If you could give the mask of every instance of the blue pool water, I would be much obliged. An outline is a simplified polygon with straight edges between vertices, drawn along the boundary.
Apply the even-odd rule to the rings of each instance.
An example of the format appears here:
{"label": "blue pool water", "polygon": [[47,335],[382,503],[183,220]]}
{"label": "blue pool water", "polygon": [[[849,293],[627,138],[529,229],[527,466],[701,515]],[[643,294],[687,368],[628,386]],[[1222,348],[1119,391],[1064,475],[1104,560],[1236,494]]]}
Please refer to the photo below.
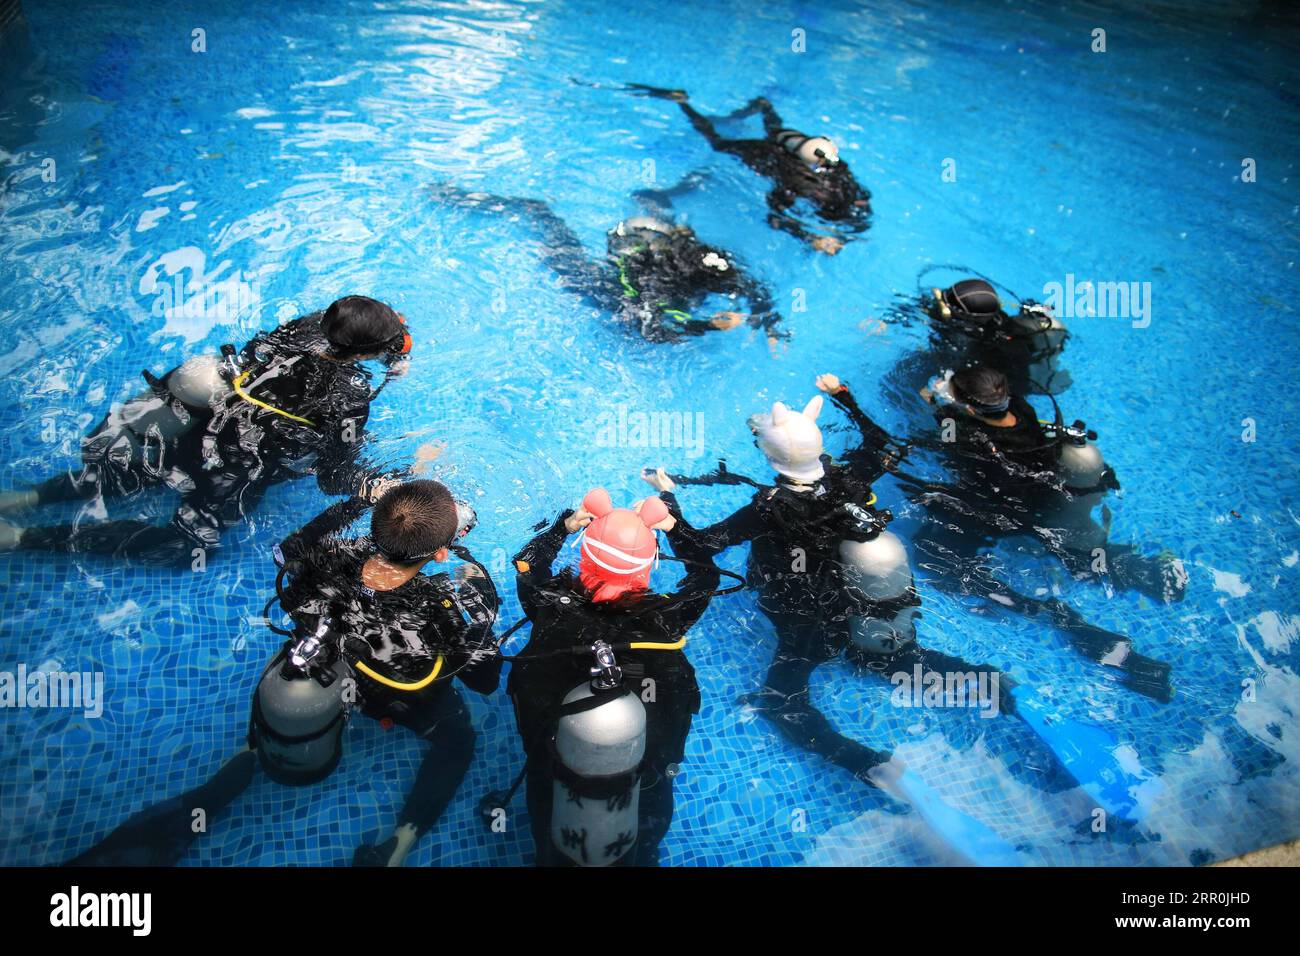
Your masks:
{"label": "blue pool water", "polygon": [[[897,434],[927,424],[898,367],[925,344],[922,327],[882,322],[932,263],[963,263],[1030,297],[1067,277],[1151,283],[1151,322],[1074,318],[1064,410],[1095,427],[1125,489],[1112,503],[1115,537],[1176,551],[1191,575],[1186,601],[1169,607],[1075,583],[1050,566],[1003,547],[1005,567],[1023,589],[1053,589],[1093,621],[1132,635],[1144,653],[1173,663],[1176,698],[1163,707],[1109,682],[1045,627],[944,595],[920,572],[926,644],[1007,670],[1069,716],[1100,723],[1164,785],[1142,826],[1091,831],[1090,804],[1021,721],[890,707],[888,686],[835,661],[815,673],[813,699],[846,735],[901,755],[947,802],[996,831],[1030,864],[1203,864],[1300,835],[1300,658],[1297,363],[1297,19],[1277,8],[1201,5],[854,3],[347,2],[208,4],[150,10],[123,2],[26,4],[32,56],[6,58],[0,134],[4,179],[0,274],[0,488],[37,480],[74,462],[78,437],[152,372],[355,292],[383,298],[407,314],[419,342],[412,372],[383,393],[372,414],[373,458],[408,462],[422,442],[445,444],[434,473],[478,507],[474,551],[502,572],[505,622],[520,616],[504,563],[539,522],[601,483],[623,504],[642,496],[641,465],[700,473],[723,455],[735,471],[765,476],[743,422],[776,399],[805,402],[820,371],[850,379],[868,411]],[[108,700],[99,720],[55,710],[0,710],[0,864],[52,864],[83,850],[134,811],[204,781],[241,742],[251,685],[278,641],[259,621],[272,576],[269,547],[328,503],[310,481],[277,487],[202,574],[45,555],[0,556],[0,666],[105,671]],[[690,638],[705,700],[687,748],[663,860],[673,864],[929,864],[954,859],[913,812],[785,742],[739,698],[758,689],[776,641],[749,592],[717,598]],[[772,289],[794,338],[779,357],[746,329],[667,346],[635,340],[553,285],[527,223],[432,204],[426,188],[435,181],[549,200],[596,255],[638,188],[671,185],[695,170],[709,175],[677,208],[707,241],[734,250]],[[390,827],[422,753],[410,735],[353,720],[343,767],[320,787],[291,791],[260,778],[189,852],[189,865],[337,864]],[[765,94],[791,125],[832,135],[875,201],[874,228],[834,258],[817,255],[763,225],[765,184],[733,159],[712,153],[672,104],[613,91],[627,81],[686,88],[699,110],[720,115]],[[487,833],[473,812],[480,795],[513,779],[522,759],[507,698],[467,696],[480,737],[477,757],[451,808],[411,855],[411,865],[520,864],[531,858],[522,797],[502,834]],[[592,437],[609,405],[702,415],[699,449],[600,447]],[[680,500],[696,523],[719,519],[746,500],[742,488],[688,488]],[[218,286],[231,307],[165,308],[178,276],[187,293]],[[906,538],[915,520],[891,478],[876,489]],[[822,414],[832,451],[850,441],[844,421],[831,408]],[[171,499],[159,496],[117,507],[167,517]],[[1106,30],[1107,52],[1091,52],[1093,29]],[[1257,181],[1242,182],[1243,158],[1255,160]]]}

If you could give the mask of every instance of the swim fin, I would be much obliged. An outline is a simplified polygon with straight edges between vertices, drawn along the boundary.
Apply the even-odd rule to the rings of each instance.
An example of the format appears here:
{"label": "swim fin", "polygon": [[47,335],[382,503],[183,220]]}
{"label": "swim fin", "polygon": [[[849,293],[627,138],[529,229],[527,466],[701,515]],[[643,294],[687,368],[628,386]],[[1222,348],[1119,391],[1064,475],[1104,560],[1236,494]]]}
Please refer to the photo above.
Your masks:
{"label": "swim fin", "polygon": [[1123,672],[1122,683],[1131,689],[1161,703],[1168,703],[1172,698],[1172,688],[1170,684],[1171,665],[1135,652],[1131,640],[1124,636],[1089,623],[1071,607],[1056,599],[1043,602],[1057,627],[1065,633],[1072,647],[1085,657],[1104,666],[1113,667]]}
{"label": "swim fin", "polygon": [[1015,848],[984,824],[946,804],[934,790],[909,768],[895,769],[896,760],[871,770],[868,775],[871,781],[884,790],[912,805],[931,828],[976,866],[1022,866],[1023,862]]}
{"label": "swim fin", "polygon": [[70,866],[175,866],[185,854],[200,831],[194,830],[195,811],[201,809],[209,822],[250,785],[257,765],[257,756],[254,750],[245,750],[233,757],[206,783],[185,793],[139,812],[120,825],[101,842],[63,865]]}
{"label": "swim fin", "polygon": [[1131,767],[1125,767],[1117,755],[1118,744],[1109,732],[1099,725],[1072,720],[1057,713],[1025,685],[1018,685],[1010,691],[1016,703],[1016,712],[1035,732],[1053,752],[1082,788],[1110,814],[1127,820],[1140,821],[1145,815],[1151,799],[1163,789],[1163,782],[1136,763]]}

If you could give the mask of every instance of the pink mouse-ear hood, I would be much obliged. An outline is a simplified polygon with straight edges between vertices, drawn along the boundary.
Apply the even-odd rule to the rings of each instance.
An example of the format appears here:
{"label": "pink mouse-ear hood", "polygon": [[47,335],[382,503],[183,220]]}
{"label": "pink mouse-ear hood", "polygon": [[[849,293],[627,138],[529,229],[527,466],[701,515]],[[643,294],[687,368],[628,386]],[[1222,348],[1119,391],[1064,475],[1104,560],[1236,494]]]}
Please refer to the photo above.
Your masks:
{"label": "pink mouse-ear hood", "polygon": [[815,422],[823,406],[823,397],[821,393],[813,396],[804,408],[802,414],[806,418]]}
{"label": "pink mouse-ear hood", "polygon": [[613,510],[612,500],[606,489],[600,487],[589,490],[582,502],[582,508],[598,518],[605,516]]}
{"label": "pink mouse-ear hood", "polygon": [[660,498],[652,496],[644,500],[639,513],[639,517],[648,528],[652,528],[669,516],[668,508]]}
{"label": "pink mouse-ear hood", "polygon": [[778,401],[773,404],[771,412],[771,424],[778,426],[788,419],[790,412],[788,408],[782,403]]}

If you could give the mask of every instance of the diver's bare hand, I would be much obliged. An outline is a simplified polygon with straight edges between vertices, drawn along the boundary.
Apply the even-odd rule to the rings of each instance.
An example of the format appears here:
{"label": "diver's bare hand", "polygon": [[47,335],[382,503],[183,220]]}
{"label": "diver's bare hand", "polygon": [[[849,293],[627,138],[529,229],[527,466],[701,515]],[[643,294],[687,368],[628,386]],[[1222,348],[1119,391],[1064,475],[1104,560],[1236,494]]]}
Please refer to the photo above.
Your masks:
{"label": "diver's bare hand", "polygon": [[[671,514],[667,514],[661,521],[654,525],[650,526],[652,530],[670,532],[675,526],[676,520]],[[645,502],[651,499],[643,499],[634,505],[634,511],[639,515]],[[658,470],[662,475],[662,469]],[[669,484],[672,484],[669,479]]]}
{"label": "diver's bare hand", "polygon": [[819,390],[828,394],[834,394],[842,390],[844,386],[836,375],[831,373],[824,373],[817,376],[815,382],[816,386]]}
{"label": "diver's bare hand", "polygon": [[844,243],[840,240],[831,236],[819,236],[813,240],[811,244],[814,249],[828,255],[834,255],[843,248]]}
{"label": "diver's bare hand", "polygon": [[642,479],[649,484],[659,492],[670,492],[674,490],[676,486],[674,481],[668,476],[662,467],[656,469],[644,468],[641,474]]}
{"label": "diver's bare hand", "polygon": [[564,524],[567,532],[572,534],[584,528],[593,521],[595,516],[584,509],[579,505],[570,516],[566,518]]}
{"label": "diver's bare hand", "polygon": [[741,324],[747,318],[746,314],[732,311],[723,311],[715,314],[710,320],[710,324],[715,328],[721,330],[729,330],[734,328]]}

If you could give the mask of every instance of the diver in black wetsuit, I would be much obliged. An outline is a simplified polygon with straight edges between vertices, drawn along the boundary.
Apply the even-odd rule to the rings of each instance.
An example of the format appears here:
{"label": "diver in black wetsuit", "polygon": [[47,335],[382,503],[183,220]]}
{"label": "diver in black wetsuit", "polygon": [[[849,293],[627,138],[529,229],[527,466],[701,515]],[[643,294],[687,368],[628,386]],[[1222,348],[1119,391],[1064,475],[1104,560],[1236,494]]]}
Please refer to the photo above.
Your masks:
{"label": "diver in black wetsuit", "polygon": [[[650,216],[633,216],[619,223],[608,233],[605,260],[591,260],[571,228],[541,200],[468,193],[448,184],[433,188],[434,196],[442,202],[520,214],[542,231],[545,262],[559,277],[562,289],[588,299],[652,342],[668,342],[713,331],[731,329],[747,321],[751,327],[764,330],[770,342],[788,336],[777,327],[780,320],[767,289],[749,275],[727,252],[701,242],[691,229]],[[728,308],[706,315],[697,315],[712,296],[729,300]],[[740,312],[738,299],[745,303],[745,310]]]}
{"label": "diver in black wetsuit", "polygon": [[[251,512],[271,485],[313,473],[326,495],[363,493],[374,474],[356,458],[373,398],[370,372],[360,363],[380,357],[394,363],[412,347],[402,316],[376,300],[352,295],[249,342],[237,359],[231,346],[223,350],[226,357],[197,356],[158,380],[146,375],[148,390],[114,411],[83,441],[81,469],[52,478],[33,489],[0,494],[0,513],[11,513],[61,501],[130,496],[150,487],[164,485],[180,493],[181,503],[169,524],[160,526],[134,519],[22,528],[0,520],[0,551],[19,549],[109,554],[162,563],[187,563],[219,545],[223,528]],[[390,374],[400,374],[401,365],[390,364]]]}
{"label": "diver in black wetsuit", "polygon": [[[832,141],[824,136],[810,136],[785,126],[769,101],[759,96],[726,118],[738,120],[758,112],[762,114],[766,139],[726,139],[718,133],[712,120],[691,107],[684,92],[633,84],[628,88],[635,92],[674,101],[715,150],[735,155],[759,174],[775,182],[767,197],[769,225],[810,243],[815,250],[835,255],[852,236],[868,229],[870,214],[870,193],[858,183]],[[800,199],[809,202],[818,218],[833,227],[829,235],[817,234],[791,212]]]}
{"label": "diver in black wetsuit", "polygon": [[1010,390],[1005,376],[992,369],[973,366],[934,380],[922,395],[934,405],[941,430],[950,439],[932,444],[944,454],[957,483],[931,483],[898,476],[930,514],[915,544],[945,579],[988,596],[1007,608],[1035,614],[1044,611],[1070,633],[1075,648],[1098,662],[1122,668],[1128,686],[1161,701],[1169,699],[1169,665],[1135,654],[1128,639],[1086,627],[1062,601],[1039,601],[1015,593],[994,580],[979,552],[1006,537],[1036,537],[1077,578],[1104,581],[1121,590],[1136,590],[1164,603],[1182,600],[1188,578],[1181,562],[1168,553],[1149,558],[1132,545],[1108,542],[1109,515],[1102,506],[1106,527],[1093,521],[1090,513],[1119,482],[1089,440],[1094,437],[1079,421],[1068,427],[1060,420],[1044,427],[1031,405]]}
{"label": "diver in black wetsuit", "polygon": [[[491,694],[499,683],[501,661],[491,634],[499,599],[485,569],[457,542],[473,525],[472,512],[435,481],[380,482],[370,538],[344,539],[335,536],[369,509],[371,502],[357,497],[337,503],[279,545],[275,554],[290,582],[280,593],[281,604],[294,620],[297,634],[265,669],[255,696],[248,748],[227,763],[209,783],[133,816],[98,845],[69,862],[73,865],[170,865],[176,863],[196,836],[191,827],[195,809],[204,809],[209,821],[248,786],[259,760],[272,778],[286,784],[312,784],[332,772],[342,753],[342,725],[350,708],[409,728],[430,745],[391,836],[377,846],[363,845],[355,853],[353,864],[399,866],[415,842],[435,823],[455,793],[473,756],[475,735],[453,676],[480,694]],[[429,561],[444,562],[451,550],[466,562],[458,584],[444,573],[428,576],[420,572]],[[303,676],[307,668],[337,673],[342,678],[320,688]]]}
{"label": "diver in black wetsuit", "polygon": [[1006,374],[1013,393],[1020,395],[1041,392],[1057,395],[1071,384],[1069,373],[1057,368],[1056,360],[1064,349],[1069,333],[1049,307],[1029,300],[1022,301],[1015,316],[1007,312],[991,283],[983,279],[972,278],[962,280],[945,289],[934,288],[921,304],[929,319],[935,363],[948,367],[986,366]]}
{"label": "diver in black wetsuit", "polygon": [[837,400],[862,432],[863,444],[838,464],[822,453],[822,437],[815,421],[823,400],[817,395],[801,413],[776,403],[770,413],[749,420],[759,446],[777,474],[774,486],[760,486],[752,501],[726,519],[698,533],[711,552],[751,541],[747,580],[758,593],[758,605],[775,626],[779,644],[762,691],[748,698],[790,742],[848,770],[863,782],[881,786],[878,768],[891,762],[891,754],[876,751],[840,734],[810,700],[811,673],[820,665],[847,651],[850,660],[899,686],[901,674],[911,681],[916,674],[965,675],[997,692],[988,707],[1013,713],[1012,681],[988,665],[974,665],[918,645],[914,619],[921,604],[902,543],[885,528],[890,516],[875,509],[871,484],[901,451],[832,376],[821,376],[817,385],[827,391],[839,390]]}
{"label": "diver in black wetsuit", "polygon": [[[533,628],[530,643],[513,661],[508,684],[527,757],[527,799],[539,865],[619,862],[635,865],[658,865],[659,844],[671,825],[674,783],[694,714],[699,712],[700,695],[693,667],[681,648],[686,633],[705,612],[719,582],[719,571],[698,543],[697,532],[686,522],[673,495],[647,499],[634,511],[613,508],[607,493],[598,488],[587,495],[579,509],[563,513],[515,556],[519,598]],[[621,841],[592,846],[580,813],[561,828],[553,798],[557,778],[565,785],[564,810],[583,809],[580,786],[569,786],[555,740],[561,702],[570,691],[592,676],[590,647],[601,641],[613,646],[629,690],[645,703],[644,759],[640,765],[638,823]],[[659,556],[654,530],[663,530],[678,559],[687,562],[687,573],[675,593],[665,594],[647,591],[651,569]],[[568,535],[584,530],[580,572],[552,572],[552,566]],[[656,488],[672,488],[662,471],[644,476]],[[563,849],[552,836],[553,828],[562,833]],[[623,650],[630,641],[643,646]],[[613,793],[592,800],[616,799]]]}

